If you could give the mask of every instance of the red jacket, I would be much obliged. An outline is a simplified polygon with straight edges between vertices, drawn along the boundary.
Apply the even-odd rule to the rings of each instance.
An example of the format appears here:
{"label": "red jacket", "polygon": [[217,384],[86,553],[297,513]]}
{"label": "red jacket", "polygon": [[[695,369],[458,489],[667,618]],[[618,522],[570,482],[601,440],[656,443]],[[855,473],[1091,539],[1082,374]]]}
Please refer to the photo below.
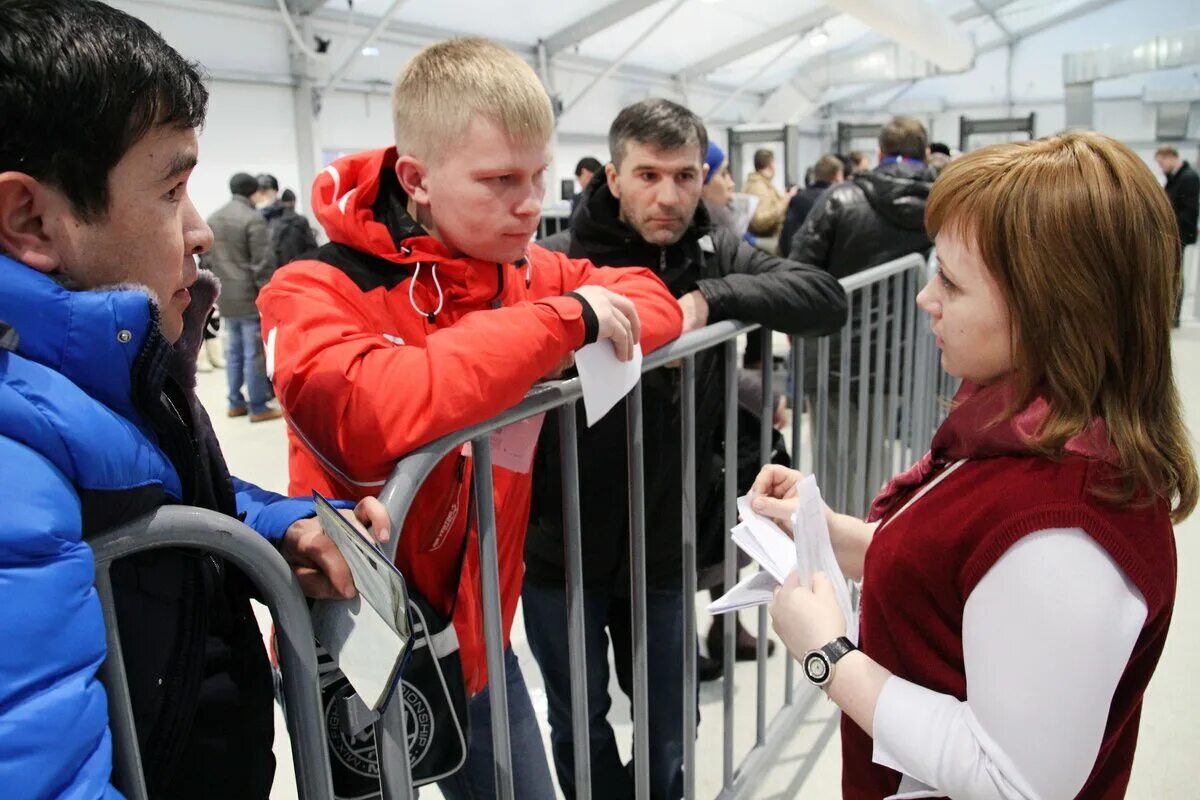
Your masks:
{"label": "red jacket", "polygon": [[[258,299],[277,395],[289,418],[290,494],[303,495],[315,489],[330,497],[357,498],[377,494],[397,461],[425,443],[487,419],[519,402],[530,388],[585,342],[582,302],[565,294],[585,285],[603,285],[635,301],[642,324],[642,348],[648,352],[679,336],[683,320],[677,303],[652,271],[640,269],[604,269],[530,245],[527,265],[503,265],[456,256],[420,228],[404,210],[405,199],[392,170],[397,153],[393,147],[343,158],[326,169],[314,183],[313,208],[336,247],[337,265],[314,260],[295,262],[278,271]],[[475,526],[467,529],[472,458],[466,447],[441,462],[421,489],[402,527],[396,559],[408,581],[445,614],[453,608],[468,691],[473,695],[487,685]],[[503,621],[507,641],[523,578],[523,548],[529,510],[531,475],[494,469]],[[460,579],[457,567],[464,536],[470,536]]]}
{"label": "red jacket", "polygon": [[[1166,503],[1112,505],[1096,499],[1090,488],[1110,481],[1108,469],[1100,462],[1072,456],[1059,461],[1030,457],[994,457],[969,461],[874,535],[866,557],[861,605],[860,646],[865,653],[894,674],[931,690],[967,699],[961,623],[966,600],[982,578],[1010,547],[1030,533],[1053,528],[1081,528],[1103,547],[1143,595],[1149,614],[1110,704],[1107,726],[1093,770],[1077,797],[1088,800],[1116,800],[1124,796],[1132,768],[1144,692],[1162,653],[1174,605],[1177,567],[1173,530]],[[848,717],[842,717],[843,797],[849,800],[878,800],[896,792],[902,776],[872,762],[873,741]],[[1023,669],[1026,660],[1053,657],[1053,653],[1015,653],[1009,669]],[[903,508],[909,497],[900,496],[892,508]]]}

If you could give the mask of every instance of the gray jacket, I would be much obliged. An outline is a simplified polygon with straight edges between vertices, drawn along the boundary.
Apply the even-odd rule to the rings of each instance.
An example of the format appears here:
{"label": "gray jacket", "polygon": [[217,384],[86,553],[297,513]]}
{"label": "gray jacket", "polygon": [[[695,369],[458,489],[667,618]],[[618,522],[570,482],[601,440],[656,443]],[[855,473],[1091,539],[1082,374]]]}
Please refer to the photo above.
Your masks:
{"label": "gray jacket", "polygon": [[208,222],[214,233],[214,245],[211,251],[202,258],[202,266],[212,271],[221,280],[220,309],[222,317],[233,318],[258,317],[258,312],[255,303],[258,292],[270,278],[274,265],[274,257],[266,221],[245,197],[233,196],[230,202],[209,217]]}

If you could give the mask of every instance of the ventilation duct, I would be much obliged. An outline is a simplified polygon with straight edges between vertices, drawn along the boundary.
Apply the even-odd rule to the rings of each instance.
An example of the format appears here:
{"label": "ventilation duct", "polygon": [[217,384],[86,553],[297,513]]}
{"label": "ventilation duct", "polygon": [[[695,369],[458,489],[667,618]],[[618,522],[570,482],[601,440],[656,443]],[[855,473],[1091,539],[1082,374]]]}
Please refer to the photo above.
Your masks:
{"label": "ventilation duct", "polygon": [[1066,84],[1088,83],[1122,77],[1135,74],[1179,67],[1200,63],[1200,28],[1193,28],[1156,37],[1136,44],[1110,45],[1064,56],[1063,76]]}

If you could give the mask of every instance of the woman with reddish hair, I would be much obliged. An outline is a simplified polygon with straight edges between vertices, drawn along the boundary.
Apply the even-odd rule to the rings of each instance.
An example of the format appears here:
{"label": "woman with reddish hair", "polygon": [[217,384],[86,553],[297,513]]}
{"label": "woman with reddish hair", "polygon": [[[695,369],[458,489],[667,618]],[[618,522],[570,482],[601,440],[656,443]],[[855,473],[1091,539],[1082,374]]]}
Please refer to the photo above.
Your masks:
{"label": "woman with reddish hair", "polygon": [[[810,677],[843,709],[843,793],[845,798],[1123,798],[1134,756],[1144,692],[1161,655],[1175,601],[1176,559],[1172,524],[1188,517],[1197,502],[1197,474],[1172,372],[1170,338],[1181,246],[1171,208],[1150,171],[1129,148],[1103,135],[1083,132],[981,149],[951,164],[931,189],[925,223],[936,242],[939,270],[916,300],[931,318],[945,370],[964,382],[926,457],[883,489],[865,522],[828,511],[832,544],[844,574],[863,581],[860,642],[851,644],[829,581],[819,575],[805,588],[792,575],[770,606],[776,631]],[[798,472],[767,466],[756,481],[757,509],[791,525]]]}

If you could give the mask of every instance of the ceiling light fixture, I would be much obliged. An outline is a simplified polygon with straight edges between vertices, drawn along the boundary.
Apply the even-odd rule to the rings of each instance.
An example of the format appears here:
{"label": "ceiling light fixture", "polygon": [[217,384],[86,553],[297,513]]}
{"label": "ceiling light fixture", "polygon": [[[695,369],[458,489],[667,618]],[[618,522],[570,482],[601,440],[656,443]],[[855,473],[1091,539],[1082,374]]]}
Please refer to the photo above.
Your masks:
{"label": "ceiling light fixture", "polygon": [[378,47],[371,46],[367,46],[362,48],[361,55],[367,57],[376,57],[380,55],[380,51]]}
{"label": "ceiling light fixture", "polygon": [[823,27],[818,27],[809,35],[809,44],[814,48],[821,48],[828,44],[830,37]]}

